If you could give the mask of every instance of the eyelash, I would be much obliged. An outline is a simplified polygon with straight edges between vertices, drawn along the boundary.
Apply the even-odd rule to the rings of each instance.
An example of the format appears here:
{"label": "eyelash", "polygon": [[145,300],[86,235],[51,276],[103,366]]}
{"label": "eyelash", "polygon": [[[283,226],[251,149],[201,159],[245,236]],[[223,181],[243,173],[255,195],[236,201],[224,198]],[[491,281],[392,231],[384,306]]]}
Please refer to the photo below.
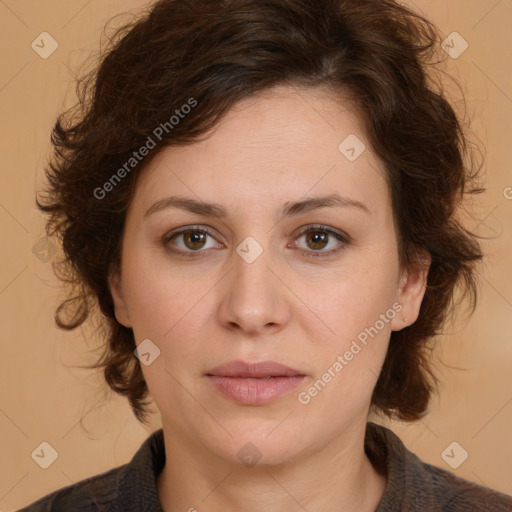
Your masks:
{"label": "eyelash", "polygon": [[[324,257],[326,258],[334,255],[352,242],[348,235],[339,233],[325,226],[319,225],[312,225],[301,231],[297,236],[296,239],[312,231],[320,231],[332,236],[341,243],[337,248],[326,251],[319,251],[298,249],[304,256],[313,258]],[[170,241],[187,232],[195,232],[204,233],[215,239],[215,235],[211,230],[204,226],[188,226],[176,231],[168,234],[163,237],[162,242],[166,247]],[[170,249],[181,256],[194,258],[205,257],[208,250],[202,250],[200,249],[196,251],[190,250],[185,251],[181,249]]]}

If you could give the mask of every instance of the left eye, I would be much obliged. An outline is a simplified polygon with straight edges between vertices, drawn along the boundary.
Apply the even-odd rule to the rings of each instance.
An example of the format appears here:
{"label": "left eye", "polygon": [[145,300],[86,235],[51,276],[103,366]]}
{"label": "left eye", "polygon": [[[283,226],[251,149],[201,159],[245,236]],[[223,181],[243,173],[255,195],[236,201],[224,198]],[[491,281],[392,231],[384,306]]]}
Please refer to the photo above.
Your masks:
{"label": "left eye", "polygon": [[306,246],[300,247],[309,252],[331,253],[337,251],[343,245],[347,244],[345,237],[338,233],[329,229],[321,227],[313,227],[315,228],[310,228],[300,234],[297,240],[304,239]]}

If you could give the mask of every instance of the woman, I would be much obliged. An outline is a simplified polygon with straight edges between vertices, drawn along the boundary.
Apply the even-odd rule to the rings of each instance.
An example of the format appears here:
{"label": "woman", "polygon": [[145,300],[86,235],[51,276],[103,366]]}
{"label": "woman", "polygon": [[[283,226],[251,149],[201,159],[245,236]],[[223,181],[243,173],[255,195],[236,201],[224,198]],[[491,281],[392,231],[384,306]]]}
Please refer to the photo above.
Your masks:
{"label": "woman", "polygon": [[54,131],[55,156],[48,170],[49,193],[37,203],[49,216],[48,232],[61,236],[66,257],[62,269],[77,291],[57,310],[58,325],[70,329],[82,325],[96,302],[109,326],[108,347],[99,363],[112,390],[127,396],[138,420],[146,420],[148,390],[161,413],[163,428],[149,437],[130,463],[55,492],[23,510],[310,511],[512,510],[512,498],[419,461],[390,430],[368,421],[370,411],[409,422],[423,417],[436,383],[428,358],[430,343],[450,311],[455,285],[460,284],[476,305],[475,267],[482,255],[475,236],[455,221],[456,208],[466,193],[478,192],[475,168],[466,162],[466,141],[454,111],[433,84],[428,66],[440,41],[433,25],[393,1],[362,0],[159,0],[147,15],[120,32],[81,97],[81,109],[59,120]]}

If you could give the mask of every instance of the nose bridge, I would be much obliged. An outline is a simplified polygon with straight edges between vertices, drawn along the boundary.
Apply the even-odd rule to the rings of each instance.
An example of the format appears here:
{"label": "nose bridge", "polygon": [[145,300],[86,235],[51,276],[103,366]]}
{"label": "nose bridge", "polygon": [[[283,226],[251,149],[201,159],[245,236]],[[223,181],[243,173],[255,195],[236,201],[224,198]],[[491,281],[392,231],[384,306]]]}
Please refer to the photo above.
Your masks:
{"label": "nose bridge", "polygon": [[287,309],[281,284],[269,267],[275,266],[270,257],[270,249],[264,248],[253,237],[247,237],[236,249],[232,254],[233,268],[229,282],[229,290],[223,297],[223,302],[220,309],[221,322],[232,327],[236,325],[244,331],[258,331],[265,328],[271,327],[275,328],[285,323],[287,319]]}

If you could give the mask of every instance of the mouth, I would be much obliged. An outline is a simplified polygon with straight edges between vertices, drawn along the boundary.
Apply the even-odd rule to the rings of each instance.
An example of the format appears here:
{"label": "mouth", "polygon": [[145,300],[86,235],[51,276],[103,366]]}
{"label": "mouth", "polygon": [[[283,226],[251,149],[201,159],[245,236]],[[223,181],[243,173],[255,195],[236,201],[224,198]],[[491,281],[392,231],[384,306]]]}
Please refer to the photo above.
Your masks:
{"label": "mouth", "polygon": [[266,361],[255,363],[240,361],[232,361],[209,371],[206,376],[218,391],[226,398],[243,405],[263,405],[271,402],[288,393],[298,386],[307,377],[304,373],[274,361]]}

